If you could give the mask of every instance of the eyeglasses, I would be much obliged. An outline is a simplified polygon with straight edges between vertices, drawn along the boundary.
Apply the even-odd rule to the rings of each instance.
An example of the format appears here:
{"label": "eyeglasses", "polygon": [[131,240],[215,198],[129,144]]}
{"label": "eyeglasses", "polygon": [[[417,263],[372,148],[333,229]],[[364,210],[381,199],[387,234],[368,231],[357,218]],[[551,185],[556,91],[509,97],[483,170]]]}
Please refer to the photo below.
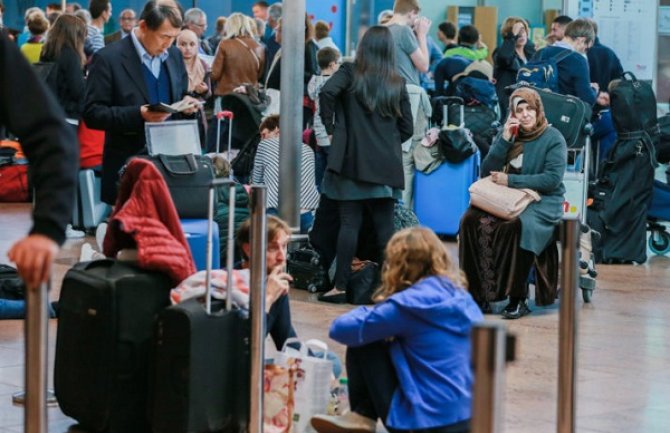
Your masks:
{"label": "eyeglasses", "polygon": [[136,19],[133,17],[121,17],[120,20],[123,21],[133,21]]}
{"label": "eyeglasses", "polygon": [[208,25],[205,23],[202,24],[198,23],[191,23],[194,25],[201,28],[204,28]]}

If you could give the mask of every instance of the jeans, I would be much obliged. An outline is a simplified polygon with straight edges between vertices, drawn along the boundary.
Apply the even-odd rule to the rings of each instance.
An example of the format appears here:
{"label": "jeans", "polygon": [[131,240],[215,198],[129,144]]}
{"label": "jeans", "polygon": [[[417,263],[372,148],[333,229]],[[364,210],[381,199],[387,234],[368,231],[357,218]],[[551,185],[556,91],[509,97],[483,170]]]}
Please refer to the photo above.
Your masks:
{"label": "jeans", "polygon": [[321,185],[325,172],[327,165],[330,147],[316,146],[315,157],[315,178],[317,189],[321,193]]}

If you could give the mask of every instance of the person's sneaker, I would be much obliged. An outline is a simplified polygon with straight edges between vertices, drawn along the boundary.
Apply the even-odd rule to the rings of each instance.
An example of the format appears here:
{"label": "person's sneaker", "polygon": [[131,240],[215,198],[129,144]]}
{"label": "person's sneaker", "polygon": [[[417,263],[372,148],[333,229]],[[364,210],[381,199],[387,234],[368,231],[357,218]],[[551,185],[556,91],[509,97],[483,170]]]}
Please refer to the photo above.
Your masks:
{"label": "person's sneaker", "polygon": [[66,228],[66,238],[71,239],[77,239],[84,238],[85,236],[85,232],[83,231],[73,229],[72,225],[68,224]]}
{"label": "person's sneaker", "polygon": [[104,223],[101,223],[97,226],[95,235],[96,239],[97,246],[99,251],[103,251],[103,247],[104,239],[106,235],[108,225],[106,222],[102,222]]}
{"label": "person's sneaker", "polygon": [[353,412],[349,412],[340,416],[316,415],[311,418],[311,426],[319,433],[345,433],[349,432],[356,433],[374,433],[376,430],[376,421]]}
{"label": "person's sneaker", "polygon": [[107,259],[103,254],[96,251],[93,248],[89,243],[83,244],[80,252],[80,256],[79,261],[82,262],[86,262]]}
{"label": "person's sneaker", "polygon": [[531,313],[531,311],[528,306],[526,300],[519,300],[515,304],[511,302],[507,305],[503,311],[502,316],[505,319],[517,319],[521,317]]}

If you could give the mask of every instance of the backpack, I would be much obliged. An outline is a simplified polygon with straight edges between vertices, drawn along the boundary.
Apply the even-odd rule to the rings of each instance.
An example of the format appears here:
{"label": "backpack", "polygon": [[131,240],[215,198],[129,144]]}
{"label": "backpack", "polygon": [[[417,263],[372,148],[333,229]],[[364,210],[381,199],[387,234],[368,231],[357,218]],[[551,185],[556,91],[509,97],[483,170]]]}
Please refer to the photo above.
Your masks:
{"label": "backpack", "polygon": [[493,110],[498,106],[498,97],[496,91],[495,85],[491,82],[485,79],[466,76],[456,81],[455,85],[454,96],[462,97],[466,105],[484,105]]}
{"label": "backpack", "polygon": [[[610,86],[610,98],[611,102],[610,107],[615,128],[618,134],[641,131],[646,131],[656,142],[658,135],[658,126],[656,97],[650,84],[638,80],[631,72],[625,72],[620,79],[613,82]],[[630,114],[635,112],[635,116]]]}
{"label": "backpack", "polygon": [[517,83],[522,82],[528,83],[538,88],[549,89],[553,92],[559,93],[558,68],[558,64],[572,54],[572,50],[564,49],[559,53],[546,59],[540,59],[539,56],[536,56],[518,70],[517,77]]}

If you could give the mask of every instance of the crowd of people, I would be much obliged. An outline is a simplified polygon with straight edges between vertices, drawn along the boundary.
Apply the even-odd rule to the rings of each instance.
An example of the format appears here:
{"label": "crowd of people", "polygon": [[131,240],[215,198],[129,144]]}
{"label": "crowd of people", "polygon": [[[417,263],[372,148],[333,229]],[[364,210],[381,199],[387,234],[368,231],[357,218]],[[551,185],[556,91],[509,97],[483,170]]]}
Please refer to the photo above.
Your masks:
{"label": "crowd of people", "polygon": [[[469,428],[471,388],[469,330],[496,301],[509,300],[502,317],[515,320],[529,313],[527,277],[533,266],[537,274],[535,305],[552,304],[557,296],[557,253],[553,231],[562,214],[567,149],[563,136],[548,123],[539,93],[529,88],[512,89],[520,69],[534,61],[554,61],[558,69],[557,92],[578,97],[593,108],[596,125],[607,114],[607,85],[623,72],[615,52],[599,43],[594,21],[557,16],[542,47],[530,40],[530,24],[523,17],[507,17],[501,27],[502,44],[490,53],[475,25],[438,24],[438,42],[428,36],[433,22],[420,14],[419,0],[396,0],[393,9],[380,14],[378,23],[363,33],[354,57],[343,62],[343,51],[329,35],[330,24],[305,16],[303,102],[305,143],[300,143],[300,231],[309,232],[321,202],[329,203],[338,222],[333,241],[335,271],[331,290],[318,297],[323,302],[344,303],[363,226],[370,229],[375,257],[384,262],[374,307],[359,307],[334,321],[330,337],[348,346],[347,357],[352,412],[343,417],[315,416],[312,424],[322,433],[346,430],[373,432],[380,417],[390,431],[468,432]],[[251,17],[239,12],[217,19],[215,33],[206,38],[207,14],[199,8],[183,9],[175,0],[149,0],[140,12],[125,8],[119,15],[120,29],[105,36],[104,27],[113,15],[111,0],[90,0],[87,10],[72,2],[64,12],[57,4],[25,11],[26,30],[11,41],[7,32],[2,32],[2,86],[11,87],[19,69],[5,75],[7,62],[19,52],[36,67],[50,65],[42,75],[53,96],[33,95],[34,100],[48,100],[41,122],[63,115],[68,127],[45,137],[30,138],[29,130],[36,125],[11,116],[0,121],[21,139],[31,164],[35,164],[37,196],[33,234],[18,243],[9,254],[32,284],[47,277],[35,267],[48,266],[63,238],[71,210],[44,195],[62,185],[58,198],[71,203],[75,157],[59,165],[51,162],[53,155],[36,150],[35,139],[58,141],[64,155],[76,152],[75,143],[97,149],[97,162],[91,164],[102,176],[102,201],[115,205],[120,172],[129,159],[146,151],[145,123],[184,119],[197,119],[202,150],[212,149],[212,128],[225,96],[238,93],[251,100],[250,88],[262,94],[281,90],[282,3],[255,2]],[[397,203],[412,209],[416,151],[433,116],[430,94],[454,94],[459,79],[468,77],[482,80],[494,89],[502,126],[481,165],[481,173],[500,185],[537,190],[542,198],[509,222],[472,206],[461,220],[458,271],[437,235],[421,227],[394,232],[394,210]],[[289,275],[284,272],[290,227],[276,217],[269,218],[268,280],[269,304],[268,326],[277,347],[294,335],[288,300]],[[268,212],[275,215],[279,209],[280,153],[279,113],[266,113],[257,127],[259,139],[249,181],[268,186]],[[249,257],[248,223],[237,232],[243,257]],[[181,103],[187,108],[176,114],[152,110],[152,105]],[[40,248],[40,264],[26,258],[27,248]],[[47,183],[45,176],[60,166],[70,177],[56,176]],[[90,130],[103,132],[89,144],[84,140]]]}

